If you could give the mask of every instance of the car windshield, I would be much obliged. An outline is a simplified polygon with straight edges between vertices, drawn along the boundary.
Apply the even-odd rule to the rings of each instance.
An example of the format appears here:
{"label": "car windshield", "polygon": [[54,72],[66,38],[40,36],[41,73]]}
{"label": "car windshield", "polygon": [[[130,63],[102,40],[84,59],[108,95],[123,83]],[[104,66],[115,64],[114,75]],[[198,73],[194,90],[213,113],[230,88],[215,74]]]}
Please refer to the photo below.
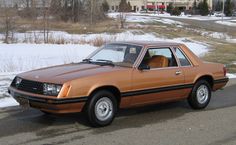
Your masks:
{"label": "car windshield", "polygon": [[110,44],[106,45],[92,54],[89,58],[84,60],[85,61],[92,63],[100,63],[106,65],[116,65],[123,66],[132,67],[134,63],[139,55],[142,48],[141,46],[132,45],[126,44]]}

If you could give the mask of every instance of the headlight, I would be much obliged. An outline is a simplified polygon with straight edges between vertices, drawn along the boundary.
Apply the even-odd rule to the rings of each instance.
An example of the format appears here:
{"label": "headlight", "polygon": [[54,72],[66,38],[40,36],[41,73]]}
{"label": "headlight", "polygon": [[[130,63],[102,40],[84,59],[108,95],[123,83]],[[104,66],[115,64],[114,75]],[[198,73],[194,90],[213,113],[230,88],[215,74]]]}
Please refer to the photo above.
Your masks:
{"label": "headlight", "polygon": [[44,95],[57,96],[59,93],[62,87],[62,85],[50,84],[45,83],[43,89]]}
{"label": "headlight", "polygon": [[20,84],[22,80],[21,78],[17,77],[16,77],[15,81],[15,85],[17,88]]}

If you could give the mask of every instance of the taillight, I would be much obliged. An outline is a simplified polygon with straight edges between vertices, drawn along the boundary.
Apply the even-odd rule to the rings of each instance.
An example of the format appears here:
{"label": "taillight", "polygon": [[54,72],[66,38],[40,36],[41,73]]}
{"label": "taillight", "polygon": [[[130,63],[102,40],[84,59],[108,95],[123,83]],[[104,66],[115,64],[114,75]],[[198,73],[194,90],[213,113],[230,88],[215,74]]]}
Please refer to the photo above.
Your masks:
{"label": "taillight", "polygon": [[223,68],[224,76],[226,76],[227,70],[225,66]]}

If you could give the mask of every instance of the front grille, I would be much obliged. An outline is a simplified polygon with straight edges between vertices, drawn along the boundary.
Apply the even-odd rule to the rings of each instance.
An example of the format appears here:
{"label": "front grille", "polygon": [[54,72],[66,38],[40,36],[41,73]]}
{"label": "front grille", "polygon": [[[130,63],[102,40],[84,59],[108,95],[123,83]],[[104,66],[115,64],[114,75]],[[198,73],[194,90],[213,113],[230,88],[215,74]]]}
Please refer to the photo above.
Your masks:
{"label": "front grille", "polygon": [[15,78],[12,83],[11,86],[17,88],[19,90],[32,93],[38,94],[42,94],[42,95],[44,94],[43,89],[43,83],[39,82],[33,81],[22,79],[21,83],[17,86],[15,84],[16,78]]}

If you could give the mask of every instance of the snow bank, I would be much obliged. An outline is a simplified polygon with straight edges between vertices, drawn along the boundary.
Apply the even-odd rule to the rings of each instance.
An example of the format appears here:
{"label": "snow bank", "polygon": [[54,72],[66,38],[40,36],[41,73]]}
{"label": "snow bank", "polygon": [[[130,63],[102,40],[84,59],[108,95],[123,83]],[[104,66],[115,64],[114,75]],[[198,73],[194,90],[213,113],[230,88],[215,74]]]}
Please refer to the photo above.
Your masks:
{"label": "snow bank", "polygon": [[225,20],[223,21],[218,21],[214,22],[216,23],[228,26],[235,26],[236,28],[236,20],[227,20],[229,21]]}
{"label": "snow bank", "polygon": [[[26,71],[43,67],[74,62],[78,62],[87,56],[97,48],[88,44],[65,44],[61,45],[55,44],[31,44],[19,43],[17,44],[0,44],[0,72],[13,72]],[[186,38],[168,39],[160,36],[160,37],[153,33],[144,33],[144,35],[142,31],[130,31],[114,34],[105,33],[99,34],[83,34],[79,35],[69,34],[65,32],[60,32],[52,31],[53,37],[57,38],[62,35],[67,39],[72,37],[79,40],[82,39],[87,42],[93,41],[99,38],[103,39],[104,42],[117,41],[166,41],[182,43],[186,44],[196,55],[200,55],[208,51],[207,49],[207,45],[202,43],[190,40]],[[25,35],[18,33],[17,35],[20,39],[20,35]]]}
{"label": "snow bank", "polygon": [[[61,45],[55,44],[31,44],[20,43],[16,44],[0,44],[0,72],[12,72],[27,71],[33,69],[55,65],[75,62],[79,62],[87,56],[97,48],[88,44],[65,44]],[[69,34],[65,32],[60,32],[53,31],[53,37],[58,38],[56,37],[60,35],[64,35],[66,39],[67,38],[73,37],[77,39],[82,39],[87,42],[96,40],[97,38],[101,38],[104,42],[117,41],[166,41],[182,43],[186,44],[196,55],[200,55],[207,52],[207,45],[190,39],[185,38],[169,39],[163,37],[159,37],[154,33],[144,33],[144,35],[142,31],[130,31],[114,34],[105,33],[99,34],[85,34],[77,35]]]}
{"label": "snow bank", "polygon": [[19,103],[15,101],[16,100],[11,97],[6,97],[8,98],[0,98],[0,108],[10,107],[11,106],[15,106],[19,105]]}
{"label": "snow bank", "polygon": [[189,28],[185,28],[185,29],[190,30],[199,34],[206,37],[209,37],[217,39],[224,40],[230,43],[236,43],[236,39],[232,36],[225,33],[219,32],[206,31],[202,30],[198,30]]}
{"label": "snow bank", "polygon": [[0,99],[2,95],[2,97],[8,97],[7,89],[11,82],[15,76],[15,75],[19,73],[20,72],[15,72],[13,73],[0,73]]}
{"label": "snow bank", "polygon": [[64,45],[46,44],[0,44],[0,72],[8,72],[21,71],[25,71],[38,68],[54,65],[81,61],[84,58],[96,49],[96,47],[89,45],[82,45],[68,44]]}
{"label": "snow bank", "polygon": [[[171,19],[161,18],[156,15],[151,15],[153,14],[148,15],[144,15],[136,13],[128,13],[124,14],[126,18],[126,21],[129,22],[141,22],[145,23],[158,22],[165,24],[174,25],[186,25],[183,23],[178,21],[172,20]],[[115,19],[118,19],[120,15],[120,13],[108,13],[108,16]]]}
{"label": "snow bank", "polygon": [[230,78],[228,79],[231,79],[236,78],[236,74],[232,74],[228,73],[225,75]]}

